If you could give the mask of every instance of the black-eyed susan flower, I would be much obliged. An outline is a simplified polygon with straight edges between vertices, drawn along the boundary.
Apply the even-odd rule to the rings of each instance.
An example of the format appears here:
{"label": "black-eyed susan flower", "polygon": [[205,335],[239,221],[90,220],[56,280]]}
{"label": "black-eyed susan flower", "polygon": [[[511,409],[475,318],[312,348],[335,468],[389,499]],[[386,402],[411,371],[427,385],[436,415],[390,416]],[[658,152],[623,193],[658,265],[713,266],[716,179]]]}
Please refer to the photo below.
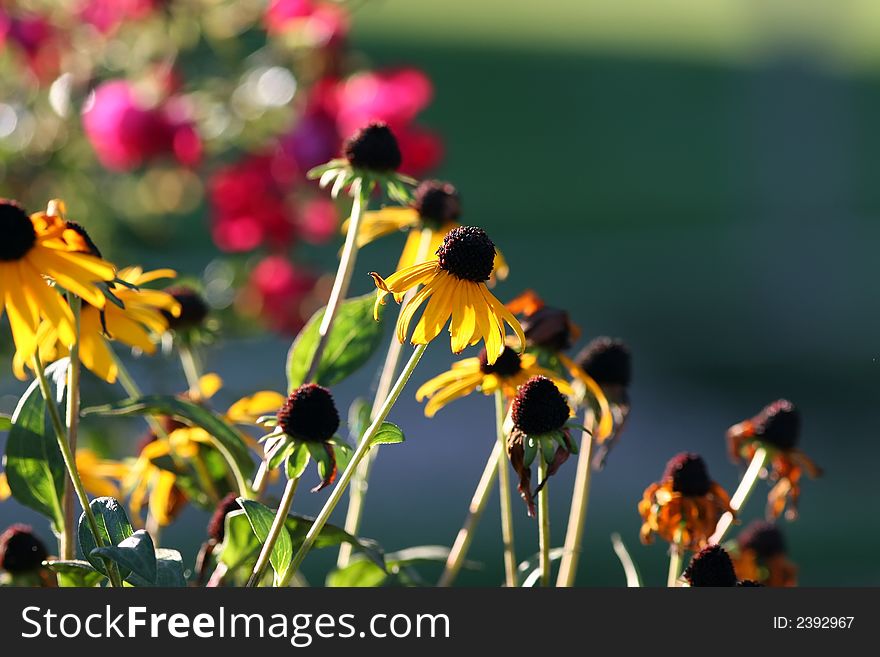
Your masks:
{"label": "black-eyed susan flower", "polygon": [[38,330],[41,318],[51,324],[58,333],[61,342],[70,347],[76,340],[74,318],[71,308],[61,294],[49,284],[48,279],[98,308],[104,308],[105,298],[100,282],[114,280],[115,272],[113,265],[94,256],[74,250],[62,237],[68,226],[57,215],[41,212],[29,216],[15,201],[1,200],[0,205],[0,229],[3,235],[0,241],[0,299],[9,319],[16,348],[22,359],[29,361],[38,349]]}
{"label": "black-eyed susan flower", "polygon": [[177,285],[166,288],[163,292],[171,297],[178,304],[179,311],[175,313],[165,308],[163,313],[170,329],[176,332],[181,332],[202,327],[209,315],[210,311],[208,304],[197,290],[190,286],[184,285]]}
{"label": "black-eyed susan flower", "polygon": [[761,521],[755,521],[741,532],[737,537],[733,561],[737,576],[743,580],[752,580],[768,587],[792,587],[797,585],[797,566],[789,560],[786,540],[780,529],[774,524]]}
{"label": "black-eyed susan flower", "polygon": [[603,467],[610,451],[621,435],[630,410],[629,387],[631,380],[631,354],[629,348],[622,340],[602,336],[592,340],[576,357],[575,362],[590,378],[598,384],[607,399],[613,421],[613,429],[609,435],[598,440],[597,449],[593,464],[598,470]]}
{"label": "black-eyed susan flower", "polygon": [[756,416],[732,426],[727,433],[728,446],[731,457],[736,461],[742,459],[750,461],[759,447],[766,449],[770,464],[769,479],[776,482],[768,494],[767,516],[772,519],[780,517],[784,512],[787,519],[796,519],[800,492],[800,479],[805,471],[813,478],[821,476],[821,469],[798,448],[801,426],[800,413],[789,400],[781,399],[768,405]]}
{"label": "black-eyed susan flower", "polygon": [[385,123],[372,122],[346,140],[343,149],[344,158],[335,159],[308,172],[308,178],[317,179],[322,188],[331,186],[331,194],[335,199],[345,188],[350,188],[353,196],[363,190],[369,194],[377,185],[384,189],[390,198],[402,203],[409,202],[409,193],[406,186],[415,184],[415,180],[397,173],[402,161],[402,156],[396,138],[391,130]]}
{"label": "black-eyed susan flower", "polygon": [[[150,355],[156,352],[158,339],[168,328],[168,317],[174,317],[181,312],[181,305],[167,292],[139,287],[160,279],[176,277],[176,272],[170,269],[145,271],[140,267],[127,267],[118,272],[115,283],[111,284],[112,301],[100,309],[88,302],[81,307],[79,353],[82,365],[109,383],[115,383],[119,369],[108,341],[115,340]],[[55,325],[44,320],[37,331],[41,361],[48,362],[68,355],[69,351]],[[13,370],[18,378],[25,379],[25,367],[31,365],[22,352],[17,352],[13,361]]]}
{"label": "black-eyed susan flower", "polygon": [[433,259],[399,271],[385,279],[373,272],[372,276],[378,289],[374,316],[378,319],[379,306],[385,303],[385,296],[391,293],[399,304],[407,291],[420,285],[424,285],[404,306],[397,323],[396,332],[400,342],[405,342],[415,313],[424,305],[424,310],[412,333],[410,340],[412,344],[426,344],[433,340],[449,322],[452,352],[459,353],[469,346],[484,340],[487,354],[487,363],[494,364],[505,348],[505,323],[513,329],[519,339],[520,345],[525,346],[525,337],[518,321],[489,291],[486,284],[493,270],[495,254],[494,244],[483,230],[477,227],[465,226],[454,229],[447,234]]}
{"label": "black-eyed susan flower", "polygon": [[466,396],[477,390],[486,395],[491,395],[499,390],[508,398],[514,397],[518,387],[534,376],[543,376],[553,380],[559,389],[566,395],[573,394],[569,384],[555,373],[538,365],[536,356],[528,353],[520,355],[513,347],[506,346],[494,364],[488,364],[486,349],[482,350],[478,357],[464,359],[453,364],[451,369],[429,380],[416,391],[417,401],[428,399],[425,409],[425,416],[430,417],[453,400]]}
{"label": "black-eyed susan flower", "polygon": [[578,448],[570,433],[572,428],[582,428],[570,421],[571,411],[566,398],[551,379],[543,376],[534,376],[520,386],[511,404],[510,417],[512,424],[507,443],[508,457],[519,478],[518,489],[527,506],[530,517],[535,515],[534,495],[546,484],[546,479],[540,482],[533,493],[531,486],[531,466],[536,457],[542,459],[547,466],[547,477],[553,476],[570,455],[578,452]]}
{"label": "black-eyed susan flower", "polygon": [[120,484],[128,475],[130,468],[129,464],[119,461],[101,458],[92,450],[84,448],[79,448],[76,453],[76,466],[83,484],[87,492],[96,497],[120,497]]}
{"label": "black-eyed susan flower", "polygon": [[335,435],[340,423],[340,418],[331,393],[327,388],[314,384],[304,384],[292,391],[274,417],[260,418],[264,426],[273,428],[272,432],[263,437],[265,458],[271,470],[286,462],[288,478],[296,478],[301,475],[310,459],[315,459],[321,481],[311,492],[316,492],[335,482],[339,453],[348,458],[351,448]]}
{"label": "black-eyed susan flower", "polygon": [[723,548],[717,545],[712,545],[704,548],[694,555],[690,563],[684,571],[683,576],[692,587],[734,587],[738,585],[738,581],[731,558]]}
{"label": "black-eyed susan flower", "polygon": [[654,535],[682,548],[695,551],[706,545],[722,515],[726,512],[732,512],[729,496],[722,487],[710,479],[705,463],[699,455],[691,453],[679,453],[668,462],[662,480],[649,486],[645,491],[638,507],[643,522],[640,533],[641,541],[646,544],[652,542]]}
{"label": "black-eyed susan flower", "polygon": [[[460,225],[461,205],[460,195],[452,184],[435,180],[427,180],[419,184],[415,191],[413,201],[407,206],[389,206],[376,211],[365,212],[361,222],[358,237],[358,246],[362,247],[384,236],[406,230],[408,234],[397,268],[401,270],[419,263],[428,257],[419,258],[420,250],[430,258],[441,245],[446,234]],[[501,253],[496,251],[493,275],[503,281],[507,276],[509,269]],[[349,220],[342,224],[342,232],[347,231]],[[423,243],[424,239],[428,240],[427,249]]]}
{"label": "black-eyed susan flower", "polygon": [[44,543],[36,535],[30,526],[20,523],[9,526],[0,536],[0,569],[14,575],[32,573],[41,569],[43,561],[48,557],[48,552]]}
{"label": "black-eyed susan flower", "polygon": [[148,508],[151,516],[159,526],[169,525],[185,506],[187,497],[179,484],[179,473],[171,469],[174,464],[160,465],[165,460],[175,458],[191,462],[198,458],[200,446],[211,446],[211,438],[204,430],[190,427],[182,427],[172,430],[163,440],[151,434],[141,447],[135,462],[129,469],[122,483],[124,489],[128,495],[128,506],[134,518],[139,519],[144,508]]}

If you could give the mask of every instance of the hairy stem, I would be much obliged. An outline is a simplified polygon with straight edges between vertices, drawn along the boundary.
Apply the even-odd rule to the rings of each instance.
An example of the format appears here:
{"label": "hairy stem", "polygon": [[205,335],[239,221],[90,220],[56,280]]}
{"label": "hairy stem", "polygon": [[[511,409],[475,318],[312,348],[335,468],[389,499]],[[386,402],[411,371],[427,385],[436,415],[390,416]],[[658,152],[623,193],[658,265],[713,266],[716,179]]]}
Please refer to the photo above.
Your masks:
{"label": "hairy stem", "polygon": [[[77,297],[68,293],[68,301],[74,316],[74,323],[77,341],[70,349],[68,372],[66,417],[67,441],[75,462],[78,434],[80,410],[80,386],[81,364],[79,346],[81,307],[81,300]],[[70,560],[75,558],[76,549],[74,540],[76,520],[73,490],[69,482],[65,481],[63,500],[64,528],[61,536],[60,549],[62,559]]]}
{"label": "hairy stem", "polygon": [[569,587],[574,586],[581,549],[590,492],[592,470],[591,465],[594,445],[593,434],[595,433],[596,417],[592,409],[588,407],[584,415],[584,425],[587,430],[582,432],[582,436],[570,511],[564,546],[564,551],[560,563],[559,573],[557,579],[557,587]]}
{"label": "hairy stem", "polygon": [[[503,548],[503,559],[505,571],[505,586],[512,588],[517,587],[517,562],[515,552],[513,520],[513,505],[510,484],[510,479],[507,459],[502,457],[498,463],[501,522],[501,529]],[[499,389],[495,394],[496,424],[496,435],[497,443],[502,455],[506,453],[506,438],[503,426],[505,417],[505,400],[504,395]]]}
{"label": "hairy stem", "polygon": [[423,344],[416,347],[376,417],[365,433],[352,456],[351,460],[337,482],[330,496],[308,532],[301,546],[293,558],[289,567],[279,585],[286,586],[297,571],[341,498],[360,462],[369,452],[372,440],[393,407],[428,346]]}
{"label": "hairy stem", "polygon": [[[288,480],[264,545],[270,544],[274,546],[281,532],[285,529],[285,525],[299,482],[299,478]],[[270,561],[271,550],[262,549],[247,583],[247,587],[257,587],[262,580]]]}
{"label": "hairy stem", "polygon": [[495,442],[469,506],[466,519],[458,534],[447,558],[444,570],[438,582],[438,586],[443,587],[451,586],[461,569],[472,541],[474,533],[484,511],[499,470],[498,465],[502,451],[499,443]]}
{"label": "hairy stem", "polygon": [[538,494],[538,509],[539,543],[541,582],[542,587],[549,587],[551,579],[550,545],[551,541],[549,507],[549,494],[547,480],[548,466],[543,457],[543,453],[538,456],[538,482],[545,482]]}
{"label": "hairy stem", "polygon": [[733,512],[728,511],[723,514],[717,525],[714,533],[709,540],[709,544],[717,544],[721,542],[732,525],[735,515],[745,503],[753,490],[767,461],[768,454],[765,448],[758,448],[755,452],[749,465],[739,485],[731,499],[730,505]]}
{"label": "hairy stem", "polygon": [[[359,533],[371,469],[378,452],[369,454],[355,473],[349,492],[349,503],[344,524],[344,530],[356,537]],[[386,399],[394,381],[402,352],[403,344],[392,334],[372,405],[371,418],[376,416]],[[421,233],[416,262],[423,262],[429,255],[432,231],[426,228]],[[349,562],[352,552],[352,546],[348,543],[343,543],[340,547],[337,562],[339,568],[345,567]],[[402,313],[403,309],[417,290],[412,288],[405,295],[398,312]]]}

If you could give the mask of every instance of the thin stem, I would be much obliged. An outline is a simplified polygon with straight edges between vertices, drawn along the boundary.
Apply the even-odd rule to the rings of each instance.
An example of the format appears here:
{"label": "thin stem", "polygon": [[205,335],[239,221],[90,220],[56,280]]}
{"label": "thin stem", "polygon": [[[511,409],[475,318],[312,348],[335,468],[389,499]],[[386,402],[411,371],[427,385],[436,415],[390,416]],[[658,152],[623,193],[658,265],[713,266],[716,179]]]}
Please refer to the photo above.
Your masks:
{"label": "thin stem", "polygon": [[260,553],[251,575],[247,583],[247,587],[257,587],[262,579],[270,562],[271,550],[264,549],[266,545],[274,546],[281,532],[285,529],[285,525],[299,482],[299,478],[288,480],[263,548]]}
{"label": "thin stem", "polygon": [[[77,340],[69,349],[69,357],[66,413],[67,441],[71,452],[74,456],[74,462],[77,449],[77,444],[80,409],[80,386],[81,364],[79,346],[81,307],[81,300],[73,294],[67,294],[68,301],[74,317],[74,324]],[[62,559],[70,560],[75,558],[75,508],[72,488],[69,482],[65,481],[63,500],[64,528],[61,536],[60,549]]]}
{"label": "thin stem", "polygon": [[458,534],[447,558],[444,570],[438,582],[438,586],[443,587],[451,586],[461,569],[472,541],[474,533],[484,511],[499,470],[498,465],[501,454],[501,449],[499,443],[495,442],[469,506],[466,519]]}
{"label": "thin stem", "polygon": [[[356,471],[349,492],[349,503],[344,524],[345,531],[355,536],[359,535],[370,473],[378,451],[369,454]],[[372,405],[371,418],[375,417],[387,397],[395,378],[402,352],[403,344],[392,334]],[[419,245],[416,256],[416,263],[423,262],[428,257],[433,233],[431,229],[425,228],[421,232]],[[345,567],[349,562],[353,549],[350,543],[343,543],[340,547],[337,562],[339,568]],[[403,309],[415,294],[417,290],[414,288],[407,291],[397,313],[402,313]]]}
{"label": "thin stem", "polygon": [[683,550],[678,544],[672,544],[670,548],[670,557],[668,574],[667,579],[667,587],[673,588],[678,586],[678,580],[681,573],[683,554]]}
{"label": "thin stem", "polygon": [[629,553],[619,534],[613,532],[611,539],[613,549],[621,564],[625,574],[627,587],[641,587],[641,579],[638,570]]}
{"label": "thin stem", "polygon": [[[369,188],[365,190],[362,183],[357,183],[357,187],[353,189],[354,193],[352,208],[345,240],[332,290],[319,327],[319,339],[312,356],[304,381],[309,382],[314,380],[330,335],[340,304],[347,296],[359,249],[357,239],[362,219],[369,202]],[[268,478],[268,464],[264,459],[260,465],[254,480],[252,489],[255,497],[261,497]]]}
{"label": "thin stem", "polygon": [[549,587],[551,578],[550,541],[551,543],[549,508],[549,494],[547,480],[548,466],[544,459],[543,454],[539,454],[538,461],[538,482],[545,482],[538,494],[538,515],[541,582],[542,587]]}
{"label": "thin stem", "polygon": [[[513,588],[517,587],[517,562],[515,552],[513,520],[513,508],[507,459],[501,458],[498,463],[501,522],[501,529],[503,548],[503,559],[505,570],[505,586]],[[505,401],[503,393],[499,390],[495,392],[496,430],[497,443],[503,455],[506,451],[506,438],[503,426],[505,417]]]}
{"label": "thin stem", "polygon": [[181,363],[188,386],[191,400],[197,402],[201,400],[200,380],[201,376],[201,370],[196,356],[193,350],[188,344],[183,343],[178,346],[178,352]]}
{"label": "thin stem", "polygon": [[593,434],[595,433],[596,417],[593,409],[588,407],[584,415],[584,426],[588,431],[582,431],[581,448],[578,458],[577,468],[563,553],[560,563],[559,573],[557,579],[556,587],[569,587],[574,586],[581,549],[590,492],[592,468],[591,464],[594,448]]}
{"label": "thin stem", "polygon": [[768,456],[767,450],[761,447],[756,450],[750,463],[739,485],[731,499],[730,505],[732,510],[724,513],[718,523],[715,531],[709,540],[709,544],[719,544],[732,525],[735,515],[744,505],[754,488],[766,463]]}
{"label": "thin stem", "polygon": [[342,496],[359,464],[370,449],[372,440],[393,407],[428,346],[423,344],[416,346],[409,360],[400,375],[377,416],[364,434],[349,463],[337,482],[330,496],[309,530],[301,546],[293,558],[279,585],[284,588],[299,568]]}
{"label": "thin stem", "polygon": [[306,382],[312,381],[316,375],[340,304],[347,294],[350,284],[358,252],[358,245],[357,238],[364,211],[369,201],[368,195],[369,188],[365,190],[362,183],[356,183],[357,187],[354,191],[353,201],[347,234],[333,286],[319,329],[319,339],[312,357],[309,369],[305,378]]}
{"label": "thin stem", "polygon": [[[41,361],[37,353],[33,358],[34,370],[38,379],[41,393],[46,403],[50,419],[69,477],[87,520],[89,527],[93,534],[97,547],[106,547],[95,518],[89,504],[88,496],[83,485],[76,467],[75,458],[70,449],[59,409],[52,396],[52,392]],[[108,562],[107,565],[111,583],[115,587],[121,587],[122,583],[117,570],[112,563]]]}

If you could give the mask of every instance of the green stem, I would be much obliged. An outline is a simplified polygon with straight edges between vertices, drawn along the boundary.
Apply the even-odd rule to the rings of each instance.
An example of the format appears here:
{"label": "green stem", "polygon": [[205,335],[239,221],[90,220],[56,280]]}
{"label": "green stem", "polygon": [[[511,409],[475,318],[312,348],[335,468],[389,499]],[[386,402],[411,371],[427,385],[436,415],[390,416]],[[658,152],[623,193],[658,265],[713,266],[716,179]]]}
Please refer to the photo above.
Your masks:
{"label": "green stem", "polygon": [[[503,558],[505,570],[505,586],[510,587],[517,587],[517,562],[515,552],[513,520],[513,507],[507,458],[502,457],[498,462],[502,541],[504,553]],[[499,390],[495,394],[496,422],[496,432],[497,442],[502,454],[506,453],[506,438],[503,426],[505,417],[505,401],[503,393]]]}
{"label": "green stem", "polygon": [[495,442],[469,506],[467,517],[458,534],[447,558],[444,570],[438,582],[439,587],[450,587],[461,570],[472,541],[474,533],[484,511],[499,470],[498,465],[502,451],[499,444]]}
{"label": "green stem", "polygon": [[[319,339],[311,358],[304,382],[314,381],[340,305],[347,296],[359,249],[357,239],[362,219],[369,202],[369,189],[365,190],[362,183],[357,183],[357,187],[354,191],[353,201],[346,238],[332,289],[319,328]],[[253,493],[256,498],[261,496],[268,478],[268,465],[264,459],[260,465],[254,481]]]}
{"label": "green stem", "polygon": [[[268,544],[275,545],[281,532],[285,529],[286,522],[299,482],[299,478],[288,480],[279,504],[278,510],[274,518],[264,545]],[[254,567],[246,587],[257,587],[262,580],[270,561],[271,549],[269,550],[262,550]]]}
{"label": "green stem", "polygon": [[[59,409],[52,396],[52,392],[41,361],[38,355],[34,355],[33,360],[34,370],[38,379],[41,393],[46,403],[49,415],[70,481],[82,507],[97,547],[106,547],[94,515],[90,507],[88,496],[83,485],[76,467],[75,458],[70,449]],[[122,583],[114,564],[107,562],[111,584],[115,587],[121,587]]]}
{"label": "green stem", "polygon": [[[349,503],[344,524],[344,530],[355,537],[359,534],[371,470],[378,452],[373,452],[365,459],[355,473],[349,492]],[[392,335],[373,401],[371,419],[375,417],[387,397],[395,378],[402,352],[403,345],[396,337]],[[416,262],[423,262],[428,256],[433,233],[431,229],[426,228],[421,231],[419,246],[416,256]],[[336,567],[343,568],[348,564],[352,553],[352,545],[344,542],[340,547]],[[417,290],[413,288],[406,293],[398,311],[398,317]]]}
{"label": "green stem", "polygon": [[187,344],[183,343],[178,346],[178,352],[181,363],[189,389],[190,398],[194,401],[201,401],[200,381],[201,375],[201,369],[198,364],[196,356],[192,348]]}
{"label": "green stem", "polygon": [[592,409],[588,408],[585,412],[584,419],[584,425],[587,431],[582,432],[581,449],[578,459],[577,468],[563,553],[560,563],[559,573],[557,579],[557,587],[570,587],[574,585],[581,548],[590,493],[592,466],[591,465],[594,445],[593,436],[595,432],[596,416]]}
{"label": "green stem", "polygon": [[400,375],[377,416],[365,433],[352,456],[351,460],[335,486],[330,496],[309,530],[301,546],[293,558],[279,585],[283,587],[288,584],[292,576],[296,573],[345,491],[358,465],[370,449],[372,440],[393,407],[424,353],[427,345],[423,344],[416,346],[409,360]]}
{"label": "green stem", "polygon": [[538,494],[539,551],[540,555],[541,587],[549,587],[551,578],[550,541],[551,543],[549,505],[549,494],[547,480],[548,465],[543,458],[543,454],[539,454],[538,463],[538,481],[545,484]]}
{"label": "green stem", "polygon": [[[67,293],[68,301],[74,317],[74,324],[77,341],[71,346],[69,358],[66,413],[67,441],[75,462],[77,447],[80,407],[80,386],[81,364],[79,349],[79,344],[81,309],[81,300],[74,295]],[[69,482],[65,481],[65,485],[62,505],[64,514],[64,526],[60,543],[60,550],[62,559],[70,560],[75,558],[75,509],[73,495],[73,491]]]}
{"label": "green stem", "polygon": [[681,574],[683,554],[683,549],[677,544],[672,544],[670,547],[670,557],[668,574],[667,579],[667,587],[673,588],[678,586],[678,580]]}
{"label": "green stem", "polygon": [[751,461],[738,487],[731,498],[730,504],[732,512],[728,511],[724,513],[719,521],[715,531],[709,540],[709,544],[717,544],[721,542],[732,525],[735,515],[744,505],[753,490],[768,459],[768,454],[766,449],[759,447],[755,452]]}

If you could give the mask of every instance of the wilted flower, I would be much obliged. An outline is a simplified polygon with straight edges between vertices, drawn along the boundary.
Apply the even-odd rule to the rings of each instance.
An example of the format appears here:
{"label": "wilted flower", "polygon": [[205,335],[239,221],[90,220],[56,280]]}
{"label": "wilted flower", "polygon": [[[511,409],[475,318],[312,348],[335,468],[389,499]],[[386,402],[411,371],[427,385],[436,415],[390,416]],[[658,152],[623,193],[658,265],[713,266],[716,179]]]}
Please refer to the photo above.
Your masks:
{"label": "wilted flower", "polygon": [[510,462],[519,477],[518,489],[527,506],[529,516],[535,516],[534,496],[547,484],[546,479],[540,482],[533,493],[531,486],[531,465],[536,457],[541,458],[547,466],[547,477],[553,476],[570,455],[579,451],[569,431],[578,426],[569,421],[571,410],[565,397],[553,381],[545,376],[534,376],[520,386],[512,403],[510,414],[513,426],[507,441],[507,451]]}
{"label": "wilted flower", "polygon": [[705,463],[699,455],[691,453],[680,453],[668,462],[662,480],[646,489],[637,508],[643,520],[640,534],[643,544],[652,542],[654,534],[671,543],[689,550],[697,550],[706,545],[722,515],[726,512],[732,513],[728,493],[710,478]]}
{"label": "wilted flower", "polygon": [[428,344],[450,321],[451,350],[458,354],[470,345],[485,341],[488,364],[494,364],[505,348],[505,323],[513,329],[519,340],[521,349],[525,344],[525,337],[518,321],[492,294],[486,286],[494,267],[496,253],[494,244],[481,228],[466,226],[449,231],[433,259],[399,271],[385,279],[374,272],[370,273],[379,291],[376,302],[375,315],[378,320],[379,306],[385,303],[385,296],[391,292],[399,304],[408,290],[420,285],[424,285],[404,306],[397,323],[397,337],[401,343],[405,342],[411,322],[417,310],[426,303],[425,309],[411,336],[411,344]]}
{"label": "wilted flower", "polygon": [[201,140],[181,98],[164,99],[160,104],[152,104],[142,99],[133,85],[126,80],[112,80],[99,85],[86,103],[83,112],[83,125],[86,136],[95,150],[99,160],[106,168],[121,171],[131,170],[160,156],[171,155],[184,165],[195,165],[201,157]]}
{"label": "wilted flower", "polygon": [[29,526],[24,524],[14,524],[6,529],[0,536],[0,569],[14,575],[33,572],[38,570],[42,567],[42,563],[48,556],[48,552],[42,541],[33,533],[33,529]]}
{"label": "wilted flower", "polygon": [[794,587],[797,582],[797,567],[788,559],[786,540],[780,529],[773,524],[756,520],[738,535],[736,543],[738,548],[733,558],[737,575],[744,580],[753,580],[769,587]]}
{"label": "wilted flower", "polygon": [[726,433],[730,455],[735,461],[752,459],[758,447],[766,448],[771,467],[769,477],[776,482],[768,495],[767,515],[774,519],[785,513],[788,519],[796,519],[800,492],[800,480],[804,471],[814,478],[821,475],[821,469],[797,447],[799,441],[801,425],[800,414],[794,405],[788,400],[780,399],[768,405],[756,416],[732,426]]}

